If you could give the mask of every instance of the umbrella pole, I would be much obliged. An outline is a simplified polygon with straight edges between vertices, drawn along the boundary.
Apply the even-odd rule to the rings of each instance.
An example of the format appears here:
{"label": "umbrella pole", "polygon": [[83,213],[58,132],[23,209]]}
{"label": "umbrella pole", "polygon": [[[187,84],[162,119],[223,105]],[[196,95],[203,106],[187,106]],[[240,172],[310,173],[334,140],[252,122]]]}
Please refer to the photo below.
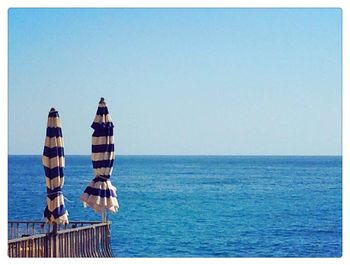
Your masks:
{"label": "umbrella pole", "polygon": [[101,212],[101,216],[102,222],[103,224],[105,221],[105,210],[104,208]]}

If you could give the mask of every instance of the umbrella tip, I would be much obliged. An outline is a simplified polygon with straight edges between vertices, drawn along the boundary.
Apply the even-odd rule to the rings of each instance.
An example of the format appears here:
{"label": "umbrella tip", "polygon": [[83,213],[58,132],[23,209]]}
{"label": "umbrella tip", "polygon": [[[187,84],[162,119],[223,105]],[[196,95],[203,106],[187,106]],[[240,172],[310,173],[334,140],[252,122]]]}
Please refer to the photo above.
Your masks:
{"label": "umbrella tip", "polygon": [[103,103],[105,101],[104,97],[101,97],[99,104]]}
{"label": "umbrella tip", "polygon": [[50,110],[50,112],[56,111],[56,110],[53,106]]}

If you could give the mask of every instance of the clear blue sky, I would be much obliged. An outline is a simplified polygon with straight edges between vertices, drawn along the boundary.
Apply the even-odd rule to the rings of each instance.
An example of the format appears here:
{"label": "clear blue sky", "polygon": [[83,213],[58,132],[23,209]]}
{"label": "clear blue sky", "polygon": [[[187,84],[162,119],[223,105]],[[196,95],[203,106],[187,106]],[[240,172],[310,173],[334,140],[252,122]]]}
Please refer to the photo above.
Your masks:
{"label": "clear blue sky", "polygon": [[259,155],[263,154],[282,155],[341,155],[341,9],[9,9],[9,154],[42,154],[48,112],[51,106],[57,107],[61,117],[66,154],[90,154],[91,126],[100,96],[105,97],[115,125],[116,146],[117,154],[178,154]]}

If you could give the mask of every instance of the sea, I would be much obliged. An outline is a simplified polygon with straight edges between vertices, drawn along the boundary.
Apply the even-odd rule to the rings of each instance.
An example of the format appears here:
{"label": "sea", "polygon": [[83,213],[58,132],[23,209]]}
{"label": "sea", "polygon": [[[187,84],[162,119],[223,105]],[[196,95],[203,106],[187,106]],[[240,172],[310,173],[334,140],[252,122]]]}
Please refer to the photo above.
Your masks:
{"label": "sea", "polygon": [[[117,156],[111,180],[117,191],[120,207],[117,213],[108,215],[111,224],[111,245],[115,257],[342,257],[342,156]],[[8,160],[8,220],[43,220],[43,214],[46,204],[46,194],[45,177],[40,156],[19,156],[9,155]],[[97,221],[102,218],[90,208],[84,208],[79,198],[87,185],[94,178],[90,156],[68,156],[66,158],[64,193],[70,220]]]}

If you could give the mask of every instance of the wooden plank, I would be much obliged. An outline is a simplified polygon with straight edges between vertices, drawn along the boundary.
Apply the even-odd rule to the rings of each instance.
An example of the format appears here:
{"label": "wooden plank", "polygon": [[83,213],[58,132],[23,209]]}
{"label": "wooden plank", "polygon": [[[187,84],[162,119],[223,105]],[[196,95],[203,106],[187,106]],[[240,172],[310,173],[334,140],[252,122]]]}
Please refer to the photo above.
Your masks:
{"label": "wooden plank", "polygon": [[67,234],[61,234],[60,237],[61,244],[60,253],[60,257],[65,257],[66,253],[65,252],[65,246],[66,248],[65,243],[65,235]]}
{"label": "wooden plank", "polygon": [[78,246],[80,243],[79,237],[77,231],[74,231],[73,235],[74,241],[74,248],[76,255],[76,257],[80,257],[80,255],[78,254],[80,254],[78,250]]}
{"label": "wooden plank", "polygon": [[75,256],[74,245],[74,235],[73,235],[74,233],[73,232],[69,233],[70,235],[70,243],[71,257],[77,257]]}
{"label": "wooden plank", "polygon": [[27,243],[27,257],[32,257],[32,252],[33,248],[32,244],[32,240],[28,240]]}
{"label": "wooden plank", "polygon": [[92,232],[93,234],[93,230],[92,228],[86,231],[88,231],[88,253],[89,257],[93,257],[93,236]]}
{"label": "wooden plank", "polygon": [[92,232],[92,239],[93,237],[92,244],[92,253],[93,257],[98,257],[97,248],[96,250],[97,243],[96,245],[97,239],[96,231],[95,227],[93,227]]}
{"label": "wooden plank", "polygon": [[68,233],[69,235],[69,257],[74,257],[74,256],[73,243],[72,245],[73,241],[72,233]]}
{"label": "wooden plank", "polygon": [[19,250],[19,246],[20,242],[18,242],[14,243],[14,244],[16,248],[15,252],[15,254],[16,252],[15,257],[20,257],[19,253],[20,255]]}
{"label": "wooden plank", "polygon": [[62,251],[61,255],[63,255],[60,257],[67,257],[67,244],[66,237],[66,233],[62,234]]}
{"label": "wooden plank", "polygon": [[102,245],[101,243],[102,249],[102,255],[103,257],[107,257],[106,251],[107,253],[107,251],[105,247],[105,238],[106,240],[105,230],[102,226],[101,228],[101,235],[103,240],[102,241]]}
{"label": "wooden plank", "polygon": [[36,249],[37,247],[36,256],[34,257],[42,257],[42,254],[41,256],[43,245],[41,243],[41,239],[37,239],[35,240],[36,244]]}
{"label": "wooden plank", "polygon": [[10,250],[9,257],[14,257],[15,255],[15,244],[10,244],[9,248]]}
{"label": "wooden plank", "polygon": [[88,257],[87,251],[86,238],[86,231],[88,230],[83,230],[82,233],[82,240],[81,245],[83,249],[84,257]]}
{"label": "wooden plank", "polygon": [[11,251],[12,253],[11,247],[13,246],[9,245],[8,244],[7,254],[8,252],[8,257],[11,257]]}
{"label": "wooden plank", "polygon": [[38,253],[38,250],[39,246],[37,244],[37,240],[33,240],[32,243],[33,247],[32,252],[33,252],[32,257],[37,257]]}
{"label": "wooden plank", "polygon": [[70,237],[70,233],[67,233],[67,257],[71,257],[71,250]]}
{"label": "wooden plank", "polygon": [[98,231],[98,251],[99,257],[103,257],[102,246],[102,240],[103,242],[102,235],[102,229],[101,227],[97,227]]}

